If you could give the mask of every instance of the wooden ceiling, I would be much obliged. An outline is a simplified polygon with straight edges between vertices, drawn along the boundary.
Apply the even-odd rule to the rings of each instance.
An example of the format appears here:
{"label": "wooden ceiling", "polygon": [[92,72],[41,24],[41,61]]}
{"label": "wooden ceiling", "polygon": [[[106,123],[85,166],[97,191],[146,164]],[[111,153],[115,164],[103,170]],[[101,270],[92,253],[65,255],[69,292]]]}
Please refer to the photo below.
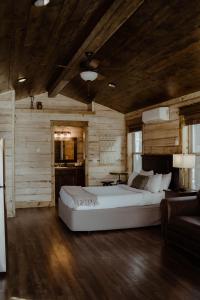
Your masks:
{"label": "wooden ceiling", "polygon": [[[79,72],[79,65],[85,51],[95,51],[95,58],[100,60],[99,72],[104,75],[104,79],[93,82],[90,86],[90,95],[95,101],[124,113],[200,90],[200,0],[174,0],[85,0],[51,0],[50,5],[42,8],[37,8],[32,5],[33,0],[7,0],[0,2],[0,15],[1,19],[0,36],[0,91],[4,91],[14,87],[16,91],[16,98],[20,99],[32,94],[36,95],[48,90],[50,96],[60,93],[84,102],[88,102],[87,91],[87,84],[80,79]],[[17,83],[18,77],[26,77],[27,81],[22,84]],[[115,83],[117,88],[111,88],[107,85],[111,82]],[[66,70],[57,66],[61,64],[67,65]]]}

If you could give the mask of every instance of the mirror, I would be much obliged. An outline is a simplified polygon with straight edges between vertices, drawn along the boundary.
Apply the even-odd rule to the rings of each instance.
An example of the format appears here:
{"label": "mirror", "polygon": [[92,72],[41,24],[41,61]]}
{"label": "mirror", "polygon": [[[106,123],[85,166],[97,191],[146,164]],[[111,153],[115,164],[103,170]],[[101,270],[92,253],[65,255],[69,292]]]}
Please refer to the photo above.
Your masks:
{"label": "mirror", "polygon": [[69,138],[65,140],[56,140],[54,141],[55,151],[55,163],[62,163],[73,162],[77,162],[77,138]]}

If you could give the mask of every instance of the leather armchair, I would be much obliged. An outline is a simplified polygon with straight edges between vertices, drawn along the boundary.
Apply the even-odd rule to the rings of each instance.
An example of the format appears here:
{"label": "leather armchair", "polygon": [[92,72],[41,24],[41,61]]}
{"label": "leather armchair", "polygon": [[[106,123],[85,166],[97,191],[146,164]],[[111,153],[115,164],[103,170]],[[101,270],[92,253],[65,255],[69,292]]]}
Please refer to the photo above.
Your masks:
{"label": "leather armchair", "polygon": [[165,235],[166,241],[174,244],[195,255],[196,256],[200,256],[200,200],[197,196],[189,197],[181,197],[166,199],[167,205],[167,220],[165,230]]}

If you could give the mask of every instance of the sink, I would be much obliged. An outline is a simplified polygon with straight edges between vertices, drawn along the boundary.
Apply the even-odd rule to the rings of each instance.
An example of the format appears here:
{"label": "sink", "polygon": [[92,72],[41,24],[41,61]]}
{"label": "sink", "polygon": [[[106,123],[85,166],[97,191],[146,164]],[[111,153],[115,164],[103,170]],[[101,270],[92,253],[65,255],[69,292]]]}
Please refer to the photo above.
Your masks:
{"label": "sink", "polygon": [[69,169],[72,168],[70,169],[75,168],[80,168],[80,166],[70,165],[66,166],[55,166],[55,169]]}

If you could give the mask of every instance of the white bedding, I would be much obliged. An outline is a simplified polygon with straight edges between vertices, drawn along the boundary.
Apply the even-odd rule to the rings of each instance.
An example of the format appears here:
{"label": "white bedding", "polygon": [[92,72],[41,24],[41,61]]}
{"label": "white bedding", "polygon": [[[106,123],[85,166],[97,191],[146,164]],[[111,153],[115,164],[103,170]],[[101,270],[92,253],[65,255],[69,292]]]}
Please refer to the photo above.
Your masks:
{"label": "white bedding", "polygon": [[148,191],[140,190],[130,187],[126,185],[117,185],[113,186],[109,186],[85,187],[83,189],[90,193],[91,193],[97,196],[98,205],[92,206],[80,206],[75,208],[74,202],[71,196],[61,187],[60,193],[60,197],[63,202],[69,207],[78,210],[84,210],[101,209],[112,208],[132,206],[139,206],[157,204],[165,197],[165,192],[152,193]]}

